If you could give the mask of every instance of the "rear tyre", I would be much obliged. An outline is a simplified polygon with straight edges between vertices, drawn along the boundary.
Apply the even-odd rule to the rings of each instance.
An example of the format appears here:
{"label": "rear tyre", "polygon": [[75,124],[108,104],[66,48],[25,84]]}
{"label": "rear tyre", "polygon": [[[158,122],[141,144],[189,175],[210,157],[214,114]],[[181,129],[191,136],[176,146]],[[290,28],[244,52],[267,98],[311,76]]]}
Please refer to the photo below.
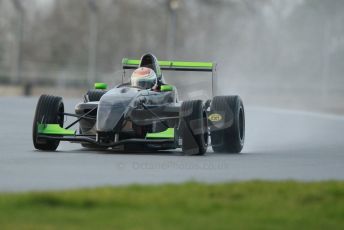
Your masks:
{"label": "rear tyre", "polygon": [[86,93],[85,98],[85,102],[90,102],[99,101],[101,98],[107,91],[101,90],[90,90]]}
{"label": "rear tyre", "polygon": [[244,145],[245,133],[245,116],[243,102],[239,96],[215,96],[211,104],[210,114],[209,119],[211,123],[210,129],[212,146],[214,152],[240,153]]}
{"label": "rear tyre", "polygon": [[52,151],[56,150],[60,142],[59,140],[37,140],[38,132],[38,124],[44,123],[45,124],[59,124],[63,128],[64,120],[64,105],[61,97],[57,97],[48,95],[42,95],[39,99],[36,108],[36,110],[33,122],[33,130],[32,135],[34,147],[39,150]]}
{"label": "rear tyre", "polygon": [[181,108],[180,117],[181,115],[180,130],[180,134],[182,138],[182,150],[185,154],[192,155],[205,155],[208,145],[208,126],[205,112],[203,109],[203,105],[201,100],[194,100],[192,101],[186,101],[182,103]]}

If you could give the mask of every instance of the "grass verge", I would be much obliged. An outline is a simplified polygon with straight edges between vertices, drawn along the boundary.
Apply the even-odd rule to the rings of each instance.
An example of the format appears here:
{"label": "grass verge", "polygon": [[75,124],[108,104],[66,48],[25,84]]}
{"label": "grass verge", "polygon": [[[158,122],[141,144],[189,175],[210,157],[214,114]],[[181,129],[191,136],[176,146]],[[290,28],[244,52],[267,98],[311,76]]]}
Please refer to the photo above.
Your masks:
{"label": "grass verge", "polygon": [[189,229],[329,229],[341,229],[344,225],[344,182],[324,182],[306,183],[286,181],[282,182],[273,182],[254,181],[211,185],[195,183],[189,183],[178,185],[166,185],[111,187],[54,192],[39,192],[12,194],[0,194],[0,229],[151,229]]}

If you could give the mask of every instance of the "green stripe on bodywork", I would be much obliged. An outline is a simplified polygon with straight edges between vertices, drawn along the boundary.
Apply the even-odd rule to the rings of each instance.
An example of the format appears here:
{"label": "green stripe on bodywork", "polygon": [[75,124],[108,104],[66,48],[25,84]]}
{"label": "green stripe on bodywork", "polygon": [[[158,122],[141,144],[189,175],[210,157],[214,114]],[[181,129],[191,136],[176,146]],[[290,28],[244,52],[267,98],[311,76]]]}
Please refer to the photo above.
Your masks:
{"label": "green stripe on bodywork", "polygon": [[147,139],[173,139],[175,134],[175,132],[174,128],[169,128],[165,130],[165,131],[157,133],[147,133],[146,136]]}
{"label": "green stripe on bodywork", "polygon": [[[160,67],[180,68],[202,68],[212,70],[214,65],[212,62],[196,62],[178,61],[158,61]],[[123,66],[124,65],[133,66],[139,66],[140,64],[140,60],[137,60],[124,58],[122,61]]]}
{"label": "green stripe on bodywork", "polygon": [[56,135],[63,135],[68,136],[66,135],[72,136],[70,135],[75,135],[75,131],[71,130],[68,130],[61,127],[60,126],[59,124],[38,124],[38,132],[39,134]]}
{"label": "green stripe on bodywork", "polygon": [[175,90],[173,89],[175,88],[171,85],[161,85],[160,90],[162,92],[167,92]]}
{"label": "green stripe on bodywork", "polygon": [[100,83],[95,83],[94,86],[95,90],[96,89],[106,90],[108,86],[106,83],[104,83],[98,82]]}

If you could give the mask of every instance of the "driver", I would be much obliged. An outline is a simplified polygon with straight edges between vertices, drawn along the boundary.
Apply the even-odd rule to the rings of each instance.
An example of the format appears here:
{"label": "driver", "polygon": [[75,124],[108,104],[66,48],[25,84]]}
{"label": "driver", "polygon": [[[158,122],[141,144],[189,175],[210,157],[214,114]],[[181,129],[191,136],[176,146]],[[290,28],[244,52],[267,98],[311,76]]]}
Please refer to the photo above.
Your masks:
{"label": "driver", "polygon": [[145,67],[140,67],[133,72],[131,76],[131,85],[135,87],[139,87],[145,89],[153,89],[157,86],[158,82],[158,80],[156,74],[152,69]]}

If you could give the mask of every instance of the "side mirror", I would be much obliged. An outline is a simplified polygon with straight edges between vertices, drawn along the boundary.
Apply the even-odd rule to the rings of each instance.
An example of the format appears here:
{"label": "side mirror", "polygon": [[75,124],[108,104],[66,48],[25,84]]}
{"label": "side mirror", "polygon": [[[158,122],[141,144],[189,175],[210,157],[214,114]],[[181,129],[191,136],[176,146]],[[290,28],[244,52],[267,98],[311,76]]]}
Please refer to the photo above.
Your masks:
{"label": "side mirror", "polygon": [[95,89],[106,90],[108,87],[109,86],[105,83],[95,83],[94,86]]}
{"label": "side mirror", "polygon": [[160,88],[161,92],[167,92],[175,90],[173,89],[175,88],[171,85],[162,85]]}

